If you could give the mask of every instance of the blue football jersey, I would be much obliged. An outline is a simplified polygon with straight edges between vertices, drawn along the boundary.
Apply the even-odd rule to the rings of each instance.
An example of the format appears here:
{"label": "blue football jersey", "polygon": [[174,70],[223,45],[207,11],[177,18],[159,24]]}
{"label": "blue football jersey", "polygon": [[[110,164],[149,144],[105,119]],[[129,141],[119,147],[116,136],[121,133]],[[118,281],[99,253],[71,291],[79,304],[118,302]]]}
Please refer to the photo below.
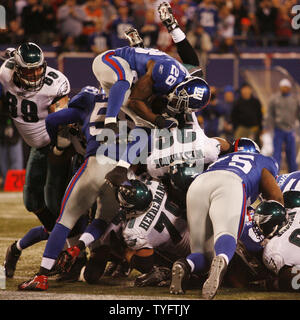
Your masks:
{"label": "blue football jersey", "polygon": [[276,161],[271,157],[267,157],[260,154],[251,153],[245,152],[234,152],[236,153],[231,153],[220,158],[208,167],[207,171],[223,170],[230,171],[238,175],[242,180],[245,186],[246,196],[250,201],[250,204],[254,202],[257,198],[259,194],[259,184],[261,176],[262,169],[265,168],[276,178],[278,171],[278,165]]}
{"label": "blue football jersey", "polygon": [[127,61],[131,69],[136,72],[138,78],[142,77],[146,73],[147,69],[147,64],[150,59],[156,62],[152,72],[152,77],[154,81],[154,89],[157,94],[166,94],[170,92],[173,88],[184,80],[189,74],[188,70],[179,62],[175,59],[163,52],[156,49],[148,48],[136,48],[127,46],[121,48],[115,49],[115,55],[120,57]]}
{"label": "blue football jersey", "polygon": [[282,192],[293,190],[295,190],[300,191],[300,171],[294,171],[296,172],[291,172],[293,173],[279,175],[276,180]]}
{"label": "blue football jersey", "polygon": [[253,224],[255,223],[252,221],[248,221],[250,222],[245,223],[242,233],[239,239],[244,245],[248,252],[253,252],[251,253],[259,252],[263,250],[263,246],[261,244],[262,239],[263,241],[263,236],[254,231]]}
{"label": "blue football jersey", "polygon": [[97,141],[97,135],[100,134],[101,130],[104,126],[104,122],[107,105],[107,97],[96,88],[87,86],[83,88],[80,92],[71,99],[67,108],[48,115],[46,122],[46,127],[52,141],[56,139],[58,126],[63,124],[80,123],[82,126],[82,130],[86,138],[87,144],[85,157],[95,155],[100,145],[100,141]]}

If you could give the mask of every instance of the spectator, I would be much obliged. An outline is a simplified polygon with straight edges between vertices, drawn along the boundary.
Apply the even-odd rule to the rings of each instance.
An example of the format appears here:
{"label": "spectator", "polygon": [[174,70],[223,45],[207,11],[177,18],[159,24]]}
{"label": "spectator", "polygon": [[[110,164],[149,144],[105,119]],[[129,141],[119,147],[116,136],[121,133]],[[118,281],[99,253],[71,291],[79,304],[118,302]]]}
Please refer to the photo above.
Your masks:
{"label": "spectator", "polygon": [[296,159],[295,125],[298,119],[300,119],[300,104],[296,96],[294,96],[291,92],[292,83],[287,79],[282,79],[279,83],[279,92],[274,95],[270,100],[269,105],[266,125],[267,129],[274,129],[273,146],[273,155],[280,167],[281,160],[282,144],[285,143],[285,150],[289,172],[293,172],[298,170]]}
{"label": "spectator", "polygon": [[[23,155],[22,140],[16,128],[13,123],[8,114],[1,112],[0,115],[0,171],[2,175],[2,183],[5,184],[6,175],[8,170],[13,169],[20,170],[24,168],[23,161]],[[3,187],[0,183],[0,188]]]}
{"label": "spectator", "polygon": [[208,58],[208,54],[213,48],[213,44],[209,35],[204,29],[201,25],[202,24],[198,23],[192,29],[192,30],[187,33],[187,37],[193,48],[195,48],[200,60],[200,65],[203,71],[205,76],[206,67]]}
{"label": "spectator", "polygon": [[156,10],[150,9],[146,11],[145,20],[144,24],[140,30],[141,35],[144,41],[145,48],[146,47],[155,47],[157,43],[159,32],[159,28],[157,24],[155,22],[155,11]]}
{"label": "spectator", "polygon": [[42,27],[44,24],[45,18],[43,6],[41,4],[40,5],[38,0],[28,0],[28,5],[24,7],[21,15],[22,25],[23,29],[24,27],[25,36],[27,40],[40,43],[40,38],[42,31]]}
{"label": "spectator", "polygon": [[101,7],[102,1],[100,0],[88,0],[82,7],[85,13],[86,17],[86,18],[82,32],[85,35],[89,36],[95,32],[96,31],[96,27],[95,26],[98,20],[100,20],[103,14]]}
{"label": "spectator", "polygon": [[271,0],[262,0],[260,3],[256,13],[257,21],[260,35],[262,38],[262,42],[263,46],[267,46],[273,44],[274,42],[276,27],[277,8],[274,7]]}
{"label": "spectator", "polygon": [[104,21],[104,26],[106,29],[107,25],[111,24],[113,20],[117,17],[117,11],[115,7],[111,4],[109,0],[102,0],[102,9]]}
{"label": "spectator", "polygon": [[248,13],[246,8],[244,5],[242,0],[233,0],[233,6],[231,11],[235,18],[234,33],[236,35],[241,35],[242,33],[242,19],[247,18],[248,18]]}
{"label": "spectator", "polygon": [[291,38],[292,36],[291,19],[288,13],[288,7],[286,6],[282,6],[278,8],[278,13],[276,21],[276,35],[278,39],[277,43],[281,46],[288,46]]}
{"label": "spectator", "polygon": [[185,17],[184,17],[186,29],[186,32],[192,30],[194,24],[193,22],[195,15],[197,7],[197,3],[195,1],[191,0],[186,0],[181,2],[181,8],[184,13]]}
{"label": "spectator", "polygon": [[228,38],[233,38],[234,34],[234,32],[235,18],[233,14],[231,14],[230,9],[226,6],[228,5],[223,5],[220,10],[219,13],[218,31],[218,35],[221,39],[221,41]]}
{"label": "spectator", "polygon": [[214,5],[212,0],[203,0],[198,6],[196,10],[195,17],[195,23],[200,22],[204,29],[210,36],[213,40],[214,39],[217,31],[218,17],[218,11],[216,6]]}
{"label": "spectator", "polygon": [[43,20],[42,36],[41,43],[44,44],[49,44],[55,40],[56,36],[57,29],[56,22],[57,24],[56,16],[55,12],[51,4],[51,0],[42,0],[43,10],[44,22]]}
{"label": "spectator", "polygon": [[110,28],[111,32],[111,36],[110,41],[112,48],[116,48],[129,45],[128,44],[128,42],[124,34],[125,31],[131,27],[135,27],[134,23],[133,18],[129,16],[129,10],[128,6],[124,3],[122,5],[118,7],[118,16],[112,23]]}
{"label": "spectator", "polygon": [[221,130],[221,117],[225,115],[225,110],[219,103],[217,97],[217,91],[215,87],[211,87],[211,96],[210,101],[207,107],[202,110],[198,113],[202,116],[203,120],[204,130],[205,134],[209,137],[215,137],[220,136]]}
{"label": "spectator", "polygon": [[225,112],[223,129],[223,133],[226,138],[230,140],[234,140],[233,126],[232,128],[231,118],[231,114],[235,98],[234,89],[232,86],[229,85],[224,88],[223,105],[223,107]]}
{"label": "spectator", "polygon": [[231,119],[234,131],[235,138],[247,137],[253,140],[259,144],[259,137],[262,126],[262,109],[260,101],[252,95],[252,88],[248,84],[244,84],[240,90],[240,97],[234,102],[231,114]]}
{"label": "spectator", "polygon": [[69,36],[75,37],[79,37],[82,33],[83,25],[84,20],[85,21],[86,17],[85,13],[81,6],[77,5],[75,0],[66,0],[64,5],[58,8],[57,17],[59,25],[59,30],[60,34],[64,37]]}
{"label": "spectator", "polygon": [[9,43],[13,46],[17,46],[25,41],[24,29],[21,27],[18,19],[16,19],[10,21],[8,27],[8,32],[2,36],[1,37],[1,43]]}
{"label": "spectator", "polygon": [[88,43],[90,50],[96,54],[99,54],[109,49],[110,48],[109,37],[105,29],[103,21],[104,21],[104,18],[100,18],[96,23],[95,27],[96,29],[94,33],[90,35],[88,39]]}
{"label": "spectator", "polygon": [[[145,16],[147,12],[147,10],[146,5],[144,0],[135,0],[133,1],[132,2],[132,15],[134,20],[134,24],[135,24],[137,29],[140,30],[143,26],[145,22]],[[150,8],[150,10],[153,10],[153,8]]]}

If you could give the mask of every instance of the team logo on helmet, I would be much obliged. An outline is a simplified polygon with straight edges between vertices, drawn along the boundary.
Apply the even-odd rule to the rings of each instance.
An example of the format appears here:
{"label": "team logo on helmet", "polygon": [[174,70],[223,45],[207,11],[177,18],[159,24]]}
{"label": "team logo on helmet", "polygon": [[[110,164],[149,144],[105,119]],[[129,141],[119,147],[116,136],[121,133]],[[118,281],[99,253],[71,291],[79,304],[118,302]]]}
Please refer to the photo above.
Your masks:
{"label": "team logo on helmet", "polygon": [[208,103],[210,99],[210,89],[206,81],[198,77],[190,76],[183,82],[176,86],[173,90],[168,96],[168,101],[167,108],[170,112],[174,114],[183,113],[189,113],[196,112],[204,108]]}

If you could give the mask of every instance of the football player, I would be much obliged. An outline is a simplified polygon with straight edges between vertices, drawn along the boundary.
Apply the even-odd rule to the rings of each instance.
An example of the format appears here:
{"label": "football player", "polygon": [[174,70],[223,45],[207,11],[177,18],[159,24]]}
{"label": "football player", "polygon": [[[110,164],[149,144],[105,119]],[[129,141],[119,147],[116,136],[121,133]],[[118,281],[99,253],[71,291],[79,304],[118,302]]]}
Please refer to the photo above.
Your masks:
{"label": "football player", "polygon": [[[81,237],[80,243],[84,245],[85,241],[90,241],[92,235],[96,240],[103,234],[107,226],[111,221],[117,212],[119,206],[115,198],[114,190],[104,184],[105,180],[105,174],[111,170],[116,164],[117,154],[114,154],[114,159],[105,156],[104,153],[97,154],[99,148],[101,143],[97,138],[104,126],[104,121],[107,104],[107,96],[94,87],[84,87],[79,93],[70,100],[67,108],[51,114],[47,117],[46,124],[47,129],[52,141],[56,141],[58,129],[61,124],[70,124],[77,123],[81,124],[86,138],[87,143],[85,157],[85,161],[73,177],[66,190],[61,205],[60,214],[50,235],[43,256],[40,269],[34,278],[19,285],[19,290],[47,290],[48,286],[47,280],[50,272],[58,256],[61,252],[64,246],[67,237],[78,220],[95,202],[99,195],[101,199],[101,210],[99,210],[100,217],[96,216],[92,224],[88,225],[88,239],[85,232]],[[82,249],[79,244],[79,248],[75,246],[68,249],[68,254],[73,258],[77,257]]]}
{"label": "football player", "polygon": [[[286,211],[286,225],[280,229],[281,223],[277,228],[276,232],[266,245],[263,252],[263,261],[266,266],[276,277],[275,281],[269,284],[268,289],[283,291],[299,291],[299,286],[297,282],[299,278],[299,264],[300,266],[299,251],[300,244],[299,241],[300,205],[300,196],[299,185],[300,172],[298,171],[289,174],[282,175],[277,178],[279,186],[283,192],[284,204]],[[276,219],[278,215],[276,211],[272,216],[272,221]],[[267,214],[265,210],[261,210],[260,214],[264,217]],[[263,230],[265,234],[268,231]]]}
{"label": "football player", "polygon": [[65,106],[68,100],[68,95],[70,88],[68,79],[59,71],[47,66],[43,53],[38,45],[28,42],[21,45],[16,49],[6,49],[6,59],[0,69],[0,82],[2,86],[4,99],[3,106],[7,108],[20,134],[26,143],[31,147],[29,159],[27,163],[25,183],[23,194],[26,209],[36,215],[44,226],[31,229],[20,241],[14,243],[8,248],[5,262],[7,277],[12,277],[22,250],[38,241],[47,239],[48,231],[52,230],[59,211],[59,206],[67,183],[69,162],[70,157],[58,157],[54,155],[50,147],[50,139],[45,126],[45,119],[49,113]]}
{"label": "football player", "polygon": [[[189,235],[185,218],[184,213],[175,203],[169,200],[167,190],[162,182],[148,178],[145,180],[129,179],[130,185],[123,185],[118,188],[117,196],[122,214],[124,219],[118,220],[118,228],[114,221],[106,232],[106,237],[99,239],[97,247],[87,264],[84,274],[85,279],[90,283],[94,283],[98,281],[104,270],[102,266],[105,255],[105,250],[100,248],[98,244],[106,244],[107,250],[113,251],[112,247],[116,247],[116,245],[112,245],[110,228],[114,231],[123,242],[123,250],[121,256],[119,252],[119,257],[125,257],[127,262],[130,266],[130,270],[134,268],[144,274],[151,273],[154,266],[163,265],[171,268],[173,262],[181,257],[185,256],[190,252],[189,241]],[[145,284],[145,274],[142,279],[137,280],[138,285]],[[117,245],[120,252],[122,245]],[[159,276],[157,270],[155,276]]]}
{"label": "football player", "polygon": [[276,182],[275,177],[278,171],[278,166],[274,159],[261,155],[259,148],[254,141],[244,138],[235,140],[234,147],[235,152],[225,155],[210,165],[204,173],[197,176],[190,186],[187,193],[187,216],[190,232],[192,253],[185,259],[175,262],[172,269],[172,282],[169,291],[174,294],[183,293],[182,283],[189,272],[204,272],[209,271],[209,275],[202,288],[202,296],[206,299],[212,299],[220,286],[228,265],[236,250],[236,243],[240,236],[243,229],[247,205],[253,203],[261,192],[264,199],[269,200],[275,200],[283,204],[283,199],[281,191]]}
{"label": "football player", "polygon": [[62,108],[67,104],[70,87],[68,79],[59,71],[47,66],[42,50],[34,43],[29,42],[21,45],[15,50],[10,52],[11,58],[7,59],[2,65],[0,69],[0,83],[2,84],[4,99],[4,107],[8,109],[11,116],[20,134],[24,140],[31,148],[30,154],[26,169],[26,176],[24,190],[24,203],[27,210],[31,212],[35,213],[46,229],[50,231],[54,224],[56,215],[59,210],[60,194],[66,183],[65,167],[58,168],[50,165],[48,159],[50,148],[50,139],[45,126],[45,120],[48,114],[57,108]]}

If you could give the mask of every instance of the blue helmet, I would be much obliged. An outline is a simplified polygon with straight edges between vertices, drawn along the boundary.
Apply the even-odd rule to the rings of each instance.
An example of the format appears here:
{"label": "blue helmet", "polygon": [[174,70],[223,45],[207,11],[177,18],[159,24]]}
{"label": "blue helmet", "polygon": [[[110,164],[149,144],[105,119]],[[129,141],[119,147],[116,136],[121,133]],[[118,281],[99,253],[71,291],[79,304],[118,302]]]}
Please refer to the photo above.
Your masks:
{"label": "blue helmet", "polygon": [[183,113],[189,113],[196,112],[204,108],[208,103],[210,99],[210,89],[206,81],[199,77],[190,76],[181,83],[175,87],[173,91],[168,95],[168,100],[167,109],[174,114]]}
{"label": "blue helmet", "polygon": [[234,152],[244,152],[255,153],[259,154],[260,153],[260,149],[258,145],[252,140],[248,138],[238,138],[240,139],[235,140],[233,144],[234,146]]}

